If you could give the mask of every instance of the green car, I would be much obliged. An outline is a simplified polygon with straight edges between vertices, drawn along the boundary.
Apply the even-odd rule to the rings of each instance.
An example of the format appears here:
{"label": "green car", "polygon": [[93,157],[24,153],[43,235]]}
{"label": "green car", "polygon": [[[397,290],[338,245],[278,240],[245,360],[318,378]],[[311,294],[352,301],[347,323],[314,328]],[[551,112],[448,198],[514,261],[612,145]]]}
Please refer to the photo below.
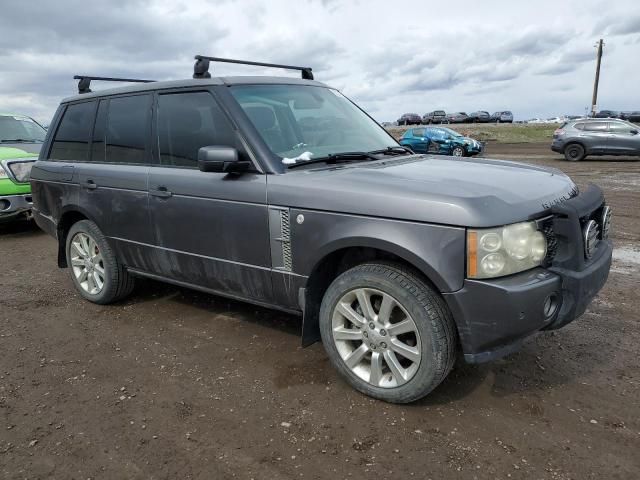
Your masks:
{"label": "green car", "polygon": [[465,156],[472,156],[480,154],[483,148],[481,143],[469,137],[466,137],[451,129],[444,127],[421,127],[407,130],[399,142],[402,145],[410,148],[416,153],[431,153],[462,157]]}
{"label": "green car", "polygon": [[0,113],[0,222],[25,217],[30,217],[32,202],[29,178],[31,168],[37,157],[46,134],[46,130],[32,118],[22,115]]}

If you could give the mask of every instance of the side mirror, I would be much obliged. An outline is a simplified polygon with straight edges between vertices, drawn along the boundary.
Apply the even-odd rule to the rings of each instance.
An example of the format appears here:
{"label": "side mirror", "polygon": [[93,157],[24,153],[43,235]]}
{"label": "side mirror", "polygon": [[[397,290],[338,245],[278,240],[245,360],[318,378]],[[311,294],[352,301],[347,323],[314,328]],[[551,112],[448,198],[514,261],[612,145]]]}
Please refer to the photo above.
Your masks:
{"label": "side mirror", "polygon": [[640,132],[636,129],[632,129],[631,131],[630,129],[630,134],[635,135],[636,135]]}
{"label": "side mirror", "polygon": [[248,171],[251,167],[251,162],[239,160],[238,151],[234,147],[218,146],[205,146],[198,149],[198,167],[200,171],[207,172],[238,173]]}

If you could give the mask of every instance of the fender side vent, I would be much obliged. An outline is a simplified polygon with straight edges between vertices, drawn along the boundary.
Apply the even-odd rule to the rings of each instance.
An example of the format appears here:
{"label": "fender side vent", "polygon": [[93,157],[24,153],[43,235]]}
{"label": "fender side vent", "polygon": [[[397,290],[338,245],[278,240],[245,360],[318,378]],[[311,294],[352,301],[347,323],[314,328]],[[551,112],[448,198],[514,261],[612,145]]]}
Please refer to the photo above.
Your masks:
{"label": "fender side vent", "polygon": [[281,210],[280,213],[281,220],[280,224],[281,228],[281,234],[280,239],[282,247],[283,264],[284,270],[291,271],[292,267],[292,252],[291,247],[290,224],[290,217],[289,210]]}

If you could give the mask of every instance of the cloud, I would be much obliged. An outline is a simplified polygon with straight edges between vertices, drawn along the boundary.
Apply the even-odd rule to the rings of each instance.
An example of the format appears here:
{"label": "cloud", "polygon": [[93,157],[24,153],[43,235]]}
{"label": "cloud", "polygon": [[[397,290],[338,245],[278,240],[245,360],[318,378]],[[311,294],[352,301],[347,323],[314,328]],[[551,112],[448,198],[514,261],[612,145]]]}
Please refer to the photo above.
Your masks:
{"label": "cloud", "polygon": [[[386,0],[353,1],[341,0],[308,0],[304,2],[247,0],[136,0],[40,2],[36,9],[26,1],[6,0],[0,13],[1,48],[0,109],[30,114],[45,122],[50,118],[60,99],[76,92],[72,76],[77,73],[159,79],[189,78],[192,72],[194,53],[313,67],[316,78],[338,88],[382,120],[397,118],[404,111],[514,109],[516,117],[549,116],[572,111],[583,112],[592,80],[594,32],[607,34],[599,103],[614,109],[627,109],[626,104],[640,104],[633,80],[640,72],[639,62],[634,62],[640,37],[640,16],[628,14],[637,9],[635,0],[608,2],[604,18],[601,2],[586,0],[563,0],[561,9],[553,0],[496,4],[464,0],[452,0],[442,12],[426,5],[405,8]],[[298,76],[297,72],[223,64],[212,66],[213,75],[258,74]]]}

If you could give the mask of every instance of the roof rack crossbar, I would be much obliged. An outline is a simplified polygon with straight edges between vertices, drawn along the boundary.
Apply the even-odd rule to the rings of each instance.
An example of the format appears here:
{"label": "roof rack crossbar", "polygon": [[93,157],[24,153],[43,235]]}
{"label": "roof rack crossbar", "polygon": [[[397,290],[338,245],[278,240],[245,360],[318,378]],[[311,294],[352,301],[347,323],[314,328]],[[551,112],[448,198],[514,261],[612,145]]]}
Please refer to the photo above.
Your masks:
{"label": "roof rack crossbar", "polygon": [[292,70],[299,70],[303,79],[312,80],[314,79],[311,67],[306,67],[268,63],[230,59],[197,55],[195,57],[196,61],[194,68],[193,78],[210,78],[211,76],[209,72],[209,62],[216,62],[237,64],[259,66]]}
{"label": "roof rack crossbar", "polygon": [[90,84],[92,80],[122,82],[149,83],[156,81],[154,80],[121,78],[109,77],[90,76],[84,75],[76,75],[72,78],[79,80],[78,85],[78,91],[80,94],[85,93],[91,93]]}

